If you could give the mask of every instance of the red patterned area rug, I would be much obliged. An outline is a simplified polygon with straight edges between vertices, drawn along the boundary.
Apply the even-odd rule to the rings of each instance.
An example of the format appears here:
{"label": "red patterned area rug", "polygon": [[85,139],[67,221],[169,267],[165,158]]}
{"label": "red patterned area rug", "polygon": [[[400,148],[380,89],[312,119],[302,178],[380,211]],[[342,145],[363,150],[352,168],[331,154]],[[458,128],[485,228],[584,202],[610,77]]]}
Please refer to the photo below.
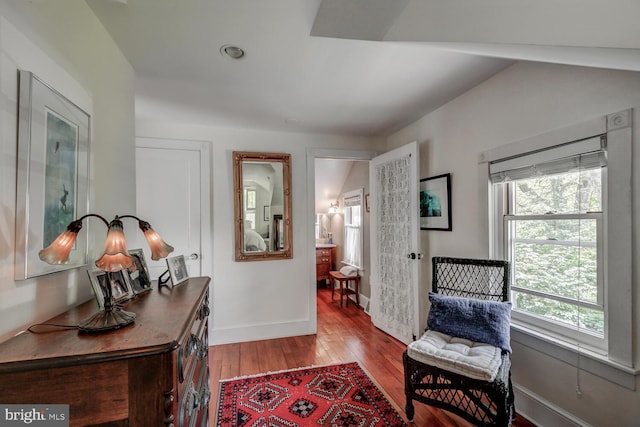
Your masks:
{"label": "red patterned area rug", "polygon": [[301,369],[221,381],[220,394],[218,405],[218,427],[256,427],[261,426],[276,427],[311,426],[316,425],[350,427],[373,427],[383,426],[406,427],[406,424],[395,409],[357,363],[353,363]]}

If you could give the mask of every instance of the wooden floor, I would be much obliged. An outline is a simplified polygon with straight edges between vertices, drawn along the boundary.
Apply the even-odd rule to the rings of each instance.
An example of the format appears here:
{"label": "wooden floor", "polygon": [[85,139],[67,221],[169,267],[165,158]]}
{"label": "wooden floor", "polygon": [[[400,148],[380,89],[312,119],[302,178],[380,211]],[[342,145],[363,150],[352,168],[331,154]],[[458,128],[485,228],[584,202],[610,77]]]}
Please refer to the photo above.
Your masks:
{"label": "wooden floor", "polygon": [[[382,332],[371,324],[369,316],[353,304],[340,308],[338,302],[338,297],[332,302],[330,289],[318,289],[318,333],[314,335],[214,346],[210,347],[209,354],[211,385],[210,425],[215,426],[220,379],[309,366],[351,362],[356,361],[378,385],[404,418],[404,403],[402,354],[406,346]],[[471,426],[468,422],[448,412],[429,407],[416,402],[414,424],[418,426],[450,427],[455,426]],[[514,427],[530,427],[534,425],[519,416],[514,423]]]}

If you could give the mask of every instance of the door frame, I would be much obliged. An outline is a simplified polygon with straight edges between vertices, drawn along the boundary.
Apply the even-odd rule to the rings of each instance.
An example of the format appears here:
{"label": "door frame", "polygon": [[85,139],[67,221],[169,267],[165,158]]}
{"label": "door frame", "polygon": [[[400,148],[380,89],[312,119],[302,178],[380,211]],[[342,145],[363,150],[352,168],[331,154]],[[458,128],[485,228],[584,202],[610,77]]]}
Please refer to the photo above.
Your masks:
{"label": "door frame", "polygon": [[[369,150],[320,149],[318,148],[307,148],[306,152],[307,158],[307,212],[308,224],[315,224],[315,159],[321,159],[349,160],[360,161],[369,161],[381,153],[379,151]],[[313,331],[317,333],[317,309],[316,274],[315,265],[316,261],[315,250],[315,236],[313,227],[307,227],[306,235],[307,237],[307,255],[309,294],[309,317]]]}
{"label": "door frame", "polygon": [[211,189],[211,141],[186,139],[155,137],[151,136],[137,135],[135,139],[135,144],[136,148],[150,148],[178,150],[197,151],[200,153],[200,228],[201,238],[200,247],[201,275],[211,277],[213,270],[213,253],[212,249],[213,237],[211,232],[212,228]]}

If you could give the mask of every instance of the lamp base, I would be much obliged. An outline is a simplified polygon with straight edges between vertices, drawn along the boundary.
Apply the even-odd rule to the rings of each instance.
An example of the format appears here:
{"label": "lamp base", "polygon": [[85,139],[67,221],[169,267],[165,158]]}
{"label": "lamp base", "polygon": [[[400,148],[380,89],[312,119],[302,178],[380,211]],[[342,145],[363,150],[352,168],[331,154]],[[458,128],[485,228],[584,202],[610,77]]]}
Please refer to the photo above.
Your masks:
{"label": "lamp base", "polygon": [[89,333],[102,332],[121,328],[133,323],[136,317],[135,313],[125,311],[115,307],[103,310],[93,315],[89,318],[79,323],[77,328],[82,332]]}

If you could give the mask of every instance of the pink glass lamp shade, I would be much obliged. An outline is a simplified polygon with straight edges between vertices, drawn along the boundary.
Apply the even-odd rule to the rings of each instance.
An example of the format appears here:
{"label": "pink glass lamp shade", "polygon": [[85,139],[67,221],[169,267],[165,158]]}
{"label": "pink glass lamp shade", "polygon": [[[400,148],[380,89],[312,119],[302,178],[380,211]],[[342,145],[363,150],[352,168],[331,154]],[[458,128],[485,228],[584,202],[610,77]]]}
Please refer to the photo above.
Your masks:
{"label": "pink glass lamp shade", "polygon": [[[66,230],[62,233],[46,248],[40,251],[39,256],[41,260],[50,264],[63,264],[68,262],[69,256],[74,247],[77,236],[82,227],[82,221],[89,217],[97,217],[108,227],[108,231],[103,255],[94,263],[98,268],[106,272],[107,278],[111,281],[111,274],[131,267],[134,259],[129,255],[123,230],[123,224],[120,218],[132,218],[136,219],[149,244],[152,254],[152,260],[158,260],[166,256],[173,251],[173,247],[164,242],[160,236],[150,227],[149,223],[131,215],[117,216],[110,223],[100,215],[94,214],[87,214],[68,225]],[[89,318],[80,322],[77,326],[80,331],[90,333],[114,330],[132,324],[136,317],[135,313],[126,311],[114,303],[111,287],[107,285],[104,297],[104,309],[93,315]]]}
{"label": "pink glass lamp shade", "polygon": [[139,227],[142,231],[146,239],[148,244],[151,251],[151,256],[152,260],[156,261],[169,255],[169,253],[173,252],[174,248],[166,243],[155,230],[153,230],[148,222],[140,220],[139,223]]}
{"label": "pink glass lamp shade", "polygon": [[82,220],[72,222],[68,225],[66,230],[59,235],[47,248],[43,249],[39,252],[39,258],[43,261],[53,265],[65,264],[68,262],[70,253],[74,247],[78,234],[82,227]]}
{"label": "pink glass lamp shade", "polygon": [[107,235],[104,252],[101,258],[96,261],[95,265],[100,269],[107,272],[115,272],[127,269],[133,265],[133,259],[129,255],[123,230],[123,223],[117,216],[111,221]]}

